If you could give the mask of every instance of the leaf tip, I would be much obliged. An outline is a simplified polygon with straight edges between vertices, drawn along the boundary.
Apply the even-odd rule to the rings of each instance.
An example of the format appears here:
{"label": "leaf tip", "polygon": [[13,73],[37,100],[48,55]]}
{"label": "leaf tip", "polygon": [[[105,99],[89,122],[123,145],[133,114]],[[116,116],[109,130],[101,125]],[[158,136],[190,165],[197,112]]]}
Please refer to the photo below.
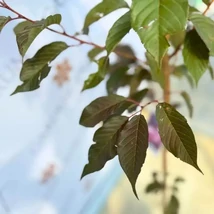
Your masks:
{"label": "leaf tip", "polygon": [[133,192],[137,199],[139,200],[139,199],[135,186],[135,184],[133,184],[132,187]]}
{"label": "leaf tip", "polygon": [[198,165],[197,165],[196,169],[200,172],[203,174],[201,175],[204,175],[203,171],[200,169]]}
{"label": "leaf tip", "polygon": [[84,167],[83,171],[81,175],[80,180],[82,180],[88,173],[86,171],[87,165],[87,163]]}

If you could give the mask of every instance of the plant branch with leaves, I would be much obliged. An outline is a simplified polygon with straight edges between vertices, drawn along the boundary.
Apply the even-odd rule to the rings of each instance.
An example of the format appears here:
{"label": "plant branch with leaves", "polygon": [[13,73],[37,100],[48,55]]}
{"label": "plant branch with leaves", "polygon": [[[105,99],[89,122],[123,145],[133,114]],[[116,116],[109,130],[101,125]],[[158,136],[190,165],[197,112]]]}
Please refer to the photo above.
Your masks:
{"label": "plant branch with leaves", "polygon": [[[17,16],[13,17],[0,16],[0,31],[13,20],[22,20],[14,29],[18,48],[21,56],[24,57],[28,49],[39,34],[45,29],[69,38],[79,43],[70,45],[60,41],[55,41],[39,49],[33,57],[24,61],[20,73],[20,80],[24,83],[17,87],[13,94],[35,90],[39,88],[42,80],[47,77],[51,69],[50,63],[55,60],[58,55],[72,47],[86,44],[93,47],[88,54],[91,61],[97,64],[98,69],[85,80],[82,90],[92,89],[106,79],[107,96],[97,98],[84,108],[80,120],[80,124],[86,127],[93,127],[102,122],[102,126],[95,132],[93,140],[95,143],[89,149],[89,161],[83,170],[82,177],[102,169],[108,160],[109,161],[117,155],[121,166],[131,184],[134,194],[138,197],[135,186],[138,176],[145,161],[149,143],[148,139],[149,133],[146,119],[142,112],[143,108],[152,103],[156,103],[156,118],[161,139],[165,148],[163,154],[163,170],[164,178],[162,186],[166,186],[167,163],[166,150],[181,160],[202,172],[197,163],[197,147],[194,135],[184,116],[180,114],[170,101],[171,87],[171,76],[187,78],[191,86],[197,85],[203,74],[209,69],[213,73],[209,60],[210,56],[214,56],[214,21],[205,15],[214,1],[203,0],[207,5],[207,9],[202,13],[189,5],[188,0],[169,0],[165,1],[157,0],[132,0],[131,8],[125,0],[103,0],[88,12],[83,26],[80,32],[74,35],[69,35],[61,24],[61,14],[56,14],[41,20],[32,20],[21,14],[9,6],[6,2],[2,0],[0,4],[0,8],[8,10]],[[90,26],[109,14],[122,8],[126,11],[112,26],[107,35],[105,46],[100,45],[80,39],[79,35],[90,34]],[[132,47],[120,44],[121,40],[128,34],[133,29],[140,39],[142,47],[146,49],[145,57],[146,61],[141,60],[136,56]],[[163,92],[164,102],[156,99],[155,91],[152,87],[154,82],[160,85]],[[193,108],[189,96],[184,90],[180,92],[192,116]],[[116,93],[121,86],[129,88],[128,96],[120,96]],[[114,52],[117,56],[117,60],[113,64],[108,57]],[[178,53],[182,53],[182,63],[177,65],[176,61]],[[163,211],[166,207],[166,196],[163,189]],[[50,27],[54,24],[60,26],[61,32]],[[142,88],[142,82],[146,82],[149,88]],[[149,100],[145,106],[141,104],[143,100]],[[103,52],[105,56],[99,56]]]}

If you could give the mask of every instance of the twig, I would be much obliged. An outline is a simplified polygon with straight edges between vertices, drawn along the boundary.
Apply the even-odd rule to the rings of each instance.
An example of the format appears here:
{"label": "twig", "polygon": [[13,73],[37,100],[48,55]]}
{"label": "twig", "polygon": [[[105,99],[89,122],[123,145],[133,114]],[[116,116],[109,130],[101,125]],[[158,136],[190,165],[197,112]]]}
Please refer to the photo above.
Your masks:
{"label": "twig", "polygon": [[140,109],[142,109],[149,105],[153,103],[160,103],[158,102],[160,101],[156,100],[151,101],[144,105],[143,106],[138,102],[130,98],[127,98],[126,101],[130,102],[140,107],[142,108]]}
{"label": "twig", "polygon": [[[64,27],[60,25],[62,29],[62,32],[58,31],[48,27],[45,29],[48,29],[50,31],[58,34],[72,39],[79,42],[80,44],[84,44],[88,45],[101,49],[105,50],[105,46],[101,46],[95,43],[86,41],[78,38],[75,36],[69,34],[65,31]],[[0,2],[1,7],[2,7],[12,12],[18,16],[16,19],[23,19],[28,21],[32,23],[34,23],[36,22],[27,17],[21,14],[12,8],[6,3],[2,0],[2,2]],[[144,64],[145,62],[142,60],[138,58],[127,53],[125,53],[118,51],[114,51],[117,55],[122,56],[126,58],[133,59],[138,61]]]}
{"label": "twig", "polygon": [[179,44],[171,55],[169,55],[169,57],[170,59],[178,53],[181,48],[182,44]]}
{"label": "twig", "polygon": [[136,105],[141,107],[141,104],[138,102],[130,98],[127,98],[126,101],[130,102]]}
{"label": "twig", "polygon": [[207,7],[203,13],[204,16],[206,13],[207,13],[211,6],[214,1],[214,0],[212,0],[207,6]]}

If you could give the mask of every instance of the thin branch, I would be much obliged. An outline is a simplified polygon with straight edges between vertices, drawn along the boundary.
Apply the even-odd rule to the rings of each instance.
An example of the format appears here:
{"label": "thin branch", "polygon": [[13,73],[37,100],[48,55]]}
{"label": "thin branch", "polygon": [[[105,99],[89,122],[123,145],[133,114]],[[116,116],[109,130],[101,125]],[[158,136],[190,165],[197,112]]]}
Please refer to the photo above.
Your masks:
{"label": "thin branch", "polygon": [[177,54],[181,48],[182,44],[183,43],[179,44],[171,55],[169,55],[170,60],[173,56],[177,55]]}
{"label": "thin branch", "polygon": [[[87,41],[80,39],[75,36],[69,34],[65,31],[64,27],[60,25],[62,29],[62,32],[53,29],[48,27],[45,29],[48,29],[50,31],[58,34],[72,39],[79,42],[80,44],[84,44],[88,45],[101,49],[105,50],[105,46],[101,46],[95,43]],[[27,17],[21,14],[12,8],[6,3],[2,0],[0,3],[2,6],[4,8],[12,12],[18,16],[16,19],[23,19],[33,23],[35,23],[36,22]],[[114,51],[117,55],[122,56],[126,58],[137,60],[142,63],[144,63],[144,61],[138,58],[127,53],[119,52],[121,51]]]}
{"label": "thin branch", "polygon": [[153,103],[159,103],[159,101],[158,100],[154,100],[149,102],[143,106],[138,102],[132,99],[129,98],[125,99],[129,102],[130,102],[142,108],[142,109],[149,105]]}
{"label": "thin branch", "polygon": [[125,99],[129,102],[130,102],[136,105],[141,107],[141,104],[138,102],[130,98]]}
{"label": "thin branch", "polygon": [[214,0],[212,0],[207,6],[207,7],[203,13],[204,16],[206,13],[207,13],[211,6],[214,1]]}
{"label": "thin branch", "polygon": [[141,106],[142,109],[153,103],[159,103],[159,101],[158,100],[154,100],[149,102],[143,106]]}

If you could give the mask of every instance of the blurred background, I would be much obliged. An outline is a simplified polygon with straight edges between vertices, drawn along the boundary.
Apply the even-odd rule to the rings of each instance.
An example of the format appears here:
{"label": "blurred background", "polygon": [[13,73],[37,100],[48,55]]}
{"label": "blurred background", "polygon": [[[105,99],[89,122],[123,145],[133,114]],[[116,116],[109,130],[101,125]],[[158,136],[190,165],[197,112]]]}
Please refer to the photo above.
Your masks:
{"label": "blurred background", "polygon": [[[161,193],[147,195],[145,190],[153,180],[152,174],[156,173],[161,179],[161,146],[151,146],[147,155],[147,159],[137,183],[137,189],[140,198],[139,202],[132,192],[130,184],[119,166],[117,158],[107,164],[103,170],[88,176],[80,181],[80,177],[84,166],[88,161],[87,153],[92,141],[94,129],[85,128],[79,125],[79,119],[82,109],[91,101],[101,95],[106,95],[105,81],[96,88],[80,93],[84,81],[89,74],[96,71],[96,64],[89,61],[87,53],[92,47],[85,46],[75,47],[60,55],[54,63],[54,68],[37,91],[9,96],[19,83],[19,76],[21,65],[21,59],[19,55],[13,30],[16,23],[5,26],[0,36],[0,98],[1,102],[0,111],[0,214],[135,214],[159,214],[161,210]],[[194,115],[193,119],[188,118],[188,113],[185,106],[180,110],[187,118],[195,133],[198,147],[199,164],[205,175],[200,174],[192,167],[182,162],[168,154],[169,173],[168,177],[169,185],[173,185],[174,180],[181,177],[185,181],[179,183],[178,197],[180,205],[179,214],[214,214],[214,205],[213,201],[214,197],[214,119],[214,104],[212,97],[214,90],[214,84],[207,72],[200,81],[197,89],[191,89],[185,80],[172,79],[173,83],[173,90],[185,89],[191,94],[194,107]],[[63,14],[62,24],[71,35],[79,31],[83,25],[85,14],[100,0],[45,0],[30,1],[26,0],[7,0],[8,4],[22,14],[34,20],[38,20],[52,14],[59,13]],[[103,46],[108,31],[114,21],[125,11],[121,10],[108,16],[92,26],[89,39]],[[32,57],[39,47],[56,40],[62,40],[72,44],[72,40],[68,40],[48,31],[43,31],[37,38],[27,53],[27,58]],[[144,59],[144,49],[139,44],[139,38],[132,32],[123,40],[123,44],[131,44],[138,57]],[[192,0],[191,4],[203,11],[205,7],[201,0],[196,1]],[[184,102],[180,98],[173,95],[172,99]],[[152,115],[154,108],[147,108],[151,110],[145,114]],[[8,15],[7,11],[1,9],[1,15]],[[214,14],[213,6],[209,12]]]}

